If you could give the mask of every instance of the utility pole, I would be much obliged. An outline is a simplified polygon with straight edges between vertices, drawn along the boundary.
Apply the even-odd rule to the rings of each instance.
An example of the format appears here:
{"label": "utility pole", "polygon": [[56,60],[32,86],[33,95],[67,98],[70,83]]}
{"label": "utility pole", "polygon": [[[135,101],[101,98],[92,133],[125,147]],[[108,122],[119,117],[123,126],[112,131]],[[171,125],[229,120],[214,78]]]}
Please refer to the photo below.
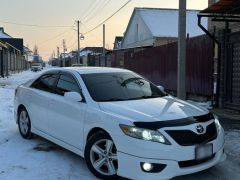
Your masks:
{"label": "utility pole", "polygon": [[59,61],[60,51],[60,50],[58,46],[57,48],[57,58]]}
{"label": "utility pole", "polygon": [[103,54],[105,66],[106,68],[107,66],[106,54],[105,49],[105,24],[103,24]]}
{"label": "utility pole", "polygon": [[77,24],[77,32],[78,44],[77,57],[77,64],[80,64],[80,53],[79,55],[80,51],[80,36],[79,38],[80,34],[80,31],[79,26],[80,22],[78,19]]}
{"label": "utility pole", "polygon": [[59,65],[60,61],[60,49],[61,48],[57,47],[57,58],[58,66],[60,66],[60,63]]}
{"label": "utility pole", "polygon": [[65,67],[65,55],[66,47],[66,43],[64,39],[63,40],[63,57],[64,55],[63,62],[63,67]]}
{"label": "utility pole", "polygon": [[177,94],[179,99],[185,100],[186,98],[186,81],[185,83],[186,75],[186,0],[179,0],[179,6],[178,33],[178,71]]}

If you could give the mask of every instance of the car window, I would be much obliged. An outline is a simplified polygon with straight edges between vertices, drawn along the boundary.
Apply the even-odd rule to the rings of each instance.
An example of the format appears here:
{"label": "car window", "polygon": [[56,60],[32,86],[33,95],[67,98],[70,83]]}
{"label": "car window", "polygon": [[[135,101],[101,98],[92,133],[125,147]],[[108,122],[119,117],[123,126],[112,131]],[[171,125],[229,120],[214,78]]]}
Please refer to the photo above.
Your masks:
{"label": "car window", "polygon": [[163,92],[156,86],[142,77],[134,73],[130,72],[118,72],[120,73],[114,72],[116,73],[102,73],[86,74],[82,74],[81,76],[90,94],[93,99],[94,100],[98,102],[111,101],[119,101],[134,100],[152,98],[157,98],[167,95]]}
{"label": "car window", "polygon": [[56,87],[56,93],[63,96],[65,92],[76,92],[81,93],[80,89],[77,82],[76,81],[71,75],[60,75],[60,77]]}
{"label": "car window", "polygon": [[34,82],[31,86],[31,87],[41,90],[53,93],[55,88],[54,86],[55,86],[57,79],[58,75],[54,74],[45,74],[47,75],[43,75]]}

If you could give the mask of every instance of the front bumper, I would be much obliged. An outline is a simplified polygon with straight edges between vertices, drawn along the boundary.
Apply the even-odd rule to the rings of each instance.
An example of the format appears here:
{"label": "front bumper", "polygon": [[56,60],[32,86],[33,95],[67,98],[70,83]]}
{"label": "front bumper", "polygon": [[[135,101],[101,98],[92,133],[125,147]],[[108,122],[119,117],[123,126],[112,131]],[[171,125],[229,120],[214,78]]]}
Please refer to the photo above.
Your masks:
{"label": "front bumper", "polygon": [[[176,176],[184,175],[193,173],[201,171],[209,168],[226,159],[226,156],[223,149],[224,145],[224,131],[222,127],[217,133],[217,138],[205,144],[212,144],[213,148],[213,152],[214,156],[210,159],[203,162],[199,163],[188,164],[188,162],[194,161],[196,157],[195,153],[196,145],[190,146],[182,146],[178,144],[172,139],[169,136],[167,137],[170,141],[172,145],[164,145],[160,143],[151,142],[142,140],[135,139],[127,136],[123,136],[117,139],[118,159],[118,175],[128,178],[141,180],[142,179],[170,179]],[[154,173],[144,172],[141,167],[140,164],[145,162],[149,163],[160,164],[164,164],[167,166],[161,171]],[[182,166],[178,162],[187,162],[187,166]],[[165,133],[165,138],[167,135]]]}
{"label": "front bumper", "polygon": [[[226,159],[226,155],[222,147],[218,152],[215,153],[215,156],[207,161],[197,165],[181,168],[178,163],[178,161],[173,160],[161,159],[163,160],[155,159],[151,159],[143,158],[135,156],[120,152],[118,152],[118,160],[119,158],[118,165],[118,175],[128,178],[133,179],[144,180],[148,179],[155,180],[166,179],[170,179],[177,176],[189,174],[201,171],[209,168],[225,160]],[[141,168],[140,163],[142,162],[146,162],[150,163],[163,164],[168,165],[160,172],[156,173],[152,173],[144,172]]]}

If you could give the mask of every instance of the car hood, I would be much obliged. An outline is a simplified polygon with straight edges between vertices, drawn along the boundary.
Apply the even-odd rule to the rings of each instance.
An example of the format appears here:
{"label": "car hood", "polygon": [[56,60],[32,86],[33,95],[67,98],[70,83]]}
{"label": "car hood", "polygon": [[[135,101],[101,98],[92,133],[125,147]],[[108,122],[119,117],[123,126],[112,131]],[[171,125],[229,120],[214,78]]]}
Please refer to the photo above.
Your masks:
{"label": "car hood", "polygon": [[99,106],[101,110],[115,115],[120,117],[125,118],[134,122],[136,121],[141,122],[146,122],[161,121],[181,119],[183,118],[195,116],[200,116],[208,113],[209,111],[207,109],[200,107],[170,96],[166,96],[164,97],[158,98],[146,99],[126,101],[104,102],[99,102]]}

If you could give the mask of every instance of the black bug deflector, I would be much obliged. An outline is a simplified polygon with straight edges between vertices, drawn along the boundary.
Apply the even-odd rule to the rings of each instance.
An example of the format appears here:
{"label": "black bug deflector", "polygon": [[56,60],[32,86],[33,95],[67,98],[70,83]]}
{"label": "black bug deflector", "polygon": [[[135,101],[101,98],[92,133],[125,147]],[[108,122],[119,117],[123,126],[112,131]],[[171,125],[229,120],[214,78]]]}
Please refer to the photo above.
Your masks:
{"label": "black bug deflector", "polygon": [[193,124],[202,122],[206,122],[211,120],[215,118],[214,117],[212,113],[209,113],[201,116],[197,116],[180,119],[172,120],[163,121],[147,122],[134,122],[134,124],[136,127],[148,129],[152,130],[156,130],[161,128],[168,127],[184,126]]}

